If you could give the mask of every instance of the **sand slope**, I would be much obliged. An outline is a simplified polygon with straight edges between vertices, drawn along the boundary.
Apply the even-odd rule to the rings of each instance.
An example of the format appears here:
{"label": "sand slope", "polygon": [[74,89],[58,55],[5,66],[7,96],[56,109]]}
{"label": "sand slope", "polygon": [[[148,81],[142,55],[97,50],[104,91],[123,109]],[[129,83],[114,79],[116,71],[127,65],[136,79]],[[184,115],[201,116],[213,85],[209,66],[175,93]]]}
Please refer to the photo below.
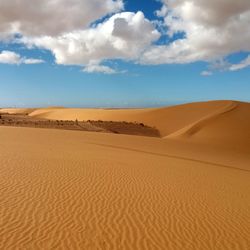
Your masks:
{"label": "sand slope", "polygon": [[27,114],[31,113],[37,109],[29,108],[3,108],[5,109],[0,109],[0,113],[4,113],[15,114]]}
{"label": "sand slope", "polygon": [[[208,150],[200,151],[203,159],[194,158],[202,147],[197,148],[195,142],[175,139],[162,139],[108,134],[40,129],[0,127],[0,249],[185,249],[250,249],[250,173],[246,163],[250,166],[250,159],[245,155],[245,161],[231,162],[230,166],[220,165],[224,160],[215,156],[224,154],[219,147],[214,153]],[[216,123],[216,129],[212,125],[204,129],[215,131],[220,123]],[[213,163],[203,162],[206,156]],[[229,157],[234,157],[231,151]],[[201,138],[202,134],[196,136]]]}
{"label": "sand slope", "polygon": [[245,103],[233,101],[212,101],[208,102],[194,103],[156,109],[141,109],[119,110],[91,109],[40,109],[30,113],[30,116],[49,119],[68,120],[73,120],[77,118],[79,120],[105,120],[142,122],[150,126],[156,127],[160,132],[162,137],[179,139],[191,139],[200,143],[217,144],[223,147],[236,147],[237,149],[249,152],[250,144],[250,103]]}
{"label": "sand slope", "polygon": [[142,122],[150,126],[158,128],[163,136],[168,135],[198,120],[216,110],[222,108],[232,101],[210,101],[212,102],[197,103],[193,103],[169,107],[164,108],[148,109],[39,109],[34,111],[30,113],[30,116],[49,119],[68,120],[105,120],[137,122]]}
{"label": "sand slope", "polygon": [[209,115],[204,117],[196,122],[187,126],[180,130],[170,135],[169,137],[179,138],[192,140],[198,142],[208,144],[219,145],[222,147],[231,147],[236,149],[240,151],[244,151],[250,153],[250,103],[231,102],[223,108],[215,111]]}

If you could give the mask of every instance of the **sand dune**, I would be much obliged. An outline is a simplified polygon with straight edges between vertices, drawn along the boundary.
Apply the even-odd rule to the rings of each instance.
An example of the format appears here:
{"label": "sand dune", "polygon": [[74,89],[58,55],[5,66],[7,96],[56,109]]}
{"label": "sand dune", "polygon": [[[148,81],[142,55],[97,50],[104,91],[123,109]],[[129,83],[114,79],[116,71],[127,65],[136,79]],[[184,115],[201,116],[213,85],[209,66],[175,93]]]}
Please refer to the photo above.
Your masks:
{"label": "sand dune", "polygon": [[121,121],[143,123],[149,126],[154,127],[159,131],[162,138],[180,141],[186,141],[198,144],[203,144],[209,147],[214,147],[225,148],[225,150],[232,150],[241,153],[250,154],[250,103],[246,103],[235,101],[210,101],[208,102],[203,102],[186,104],[169,107],[150,109],[75,109],[59,107],[54,107],[38,109],[2,109],[1,112],[18,113],[28,113],[30,117],[41,119],[64,120],[77,120],[82,121],[93,120],[114,121],[123,122]]}
{"label": "sand dune", "polygon": [[[250,219],[249,215],[250,199],[250,170],[240,169],[241,163],[228,167],[185,158],[192,157],[192,152],[196,151],[195,145],[176,142],[175,140],[108,134],[40,129],[0,127],[0,215],[0,249],[195,249],[249,249]],[[166,155],[175,153],[176,157]],[[189,154],[185,147],[189,149]]]}
{"label": "sand dune", "polygon": [[15,114],[27,114],[31,113],[37,109],[31,108],[2,108],[4,109],[0,109],[0,113],[4,113]]}
{"label": "sand dune", "polygon": [[216,145],[222,148],[232,149],[240,152],[244,152],[250,155],[250,103],[232,102],[224,106],[223,108],[215,110],[215,111],[208,115],[203,117],[195,122],[167,136],[167,138],[171,138],[191,141],[202,144],[211,145],[215,146]]}
{"label": "sand dune", "polygon": [[160,131],[162,137],[181,139],[190,139],[204,143],[220,144],[222,146],[235,146],[236,144],[240,151],[250,147],[250,104],[233,101],[211,101],[209,102],[193,103],[164,108],[152,109],[140,109],[118,110],[92,109],[54,109],[50,110],[46,109],[42,109],[36,110],[30,113],[30,116],[49,119],[68,120],[73,120],[77,118],[79,120],[105,120],[137,122],[142,122],[150,126],[155,127]]}
{"label": "sand dune", "polygon": [[214,120],[222,115],[235,109],[239,107],[238,103],[231,101],[233,102],[229,102],[222,107],[214,110],[210,113],[208,115],[202,116],[196,121],[192,123],[187,126],[185,126],[179,130],[167,136],[167,138],[184,137],[190,137],[198,132],[208,125],[209,122]]}
{"label": "sand dune", "polygon": [[0,249],[171,249],[250,249],[250,104],[232,101],[214,101],[216,102],[195,103],[157,109],[115,110],[101,110],[52,108],[31,110],[18,110],[19,114],[28,112],[31,117],[64,120],[108,120],[140,122],[159,128],[162,138],[154,138],[91,132],[83,132],[28,128],[0,127]]}
{"label": "sand dune", "polygon": [[68,120],[106,120],[135,122],[142,122],[150,126],[155,127],[160,130],[162,136],[166,136],[186,126],[195,122],[203,117],[208,115],[216,110],[223,108],[232,101],[210,101],[212,102],[193,103],[175,106],[171,107],[151,109],[51,109],[39,109],[34,111],[30,113],[30,116],[49,119]]}

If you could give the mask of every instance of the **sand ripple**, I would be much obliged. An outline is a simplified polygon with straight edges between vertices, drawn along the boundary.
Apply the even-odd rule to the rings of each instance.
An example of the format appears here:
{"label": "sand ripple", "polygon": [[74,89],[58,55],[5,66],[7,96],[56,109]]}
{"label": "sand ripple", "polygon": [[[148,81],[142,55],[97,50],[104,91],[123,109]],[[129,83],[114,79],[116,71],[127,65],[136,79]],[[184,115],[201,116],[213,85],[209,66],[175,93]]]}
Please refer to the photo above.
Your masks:
{"label": "sand ripple", "polygon": [[[87,143],[86,136],[75,132],[32,129],[22,129],[0,128],[0,249],[250,249],[250,176],[248,172],[235,169],[223,168],[183,159],[175,159],[147,153],[122,149],[121,145],[113,148]],[[110,135],[110,139],[114,145],[118,137]],[[97,141],[94,134],[88,136],[88,141],[93,136],[93,140]],[[135,145],[131,136],[131,145]]]}

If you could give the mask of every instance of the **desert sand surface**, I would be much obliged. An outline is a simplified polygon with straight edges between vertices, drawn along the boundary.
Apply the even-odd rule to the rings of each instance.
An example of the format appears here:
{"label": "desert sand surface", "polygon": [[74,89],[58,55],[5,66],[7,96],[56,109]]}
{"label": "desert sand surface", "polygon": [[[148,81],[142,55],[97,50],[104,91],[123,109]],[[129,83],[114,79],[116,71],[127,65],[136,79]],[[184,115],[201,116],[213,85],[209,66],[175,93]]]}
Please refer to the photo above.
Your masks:
{"label": "desert sand surface", "polygon": [[43,109],[32,110],[28,115],[41,119],[117,120],[143,122],[160,130],[162,138],[156,138],[95,132],[84,132],[52,129],[0,127],[0,249],[250,249],[250,104],[233,101],[217,101],[204,103],[195,103],[159,109],[117,110]]}

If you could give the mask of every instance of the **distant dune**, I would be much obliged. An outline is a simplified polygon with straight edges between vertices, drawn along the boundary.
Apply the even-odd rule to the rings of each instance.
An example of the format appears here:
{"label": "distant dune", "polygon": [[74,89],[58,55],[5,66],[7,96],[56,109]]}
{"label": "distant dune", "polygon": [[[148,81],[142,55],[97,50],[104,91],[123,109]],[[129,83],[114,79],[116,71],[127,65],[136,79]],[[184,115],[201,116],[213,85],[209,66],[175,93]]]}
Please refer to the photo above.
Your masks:
{"label": "distant dune", "polygon": [[0,109],[1,114],[2,113],[17,114],[27,114],[31,113],[37,109],[31,108],[3,108],[5,109]]}
{"label": "distant dune", "polygon": [[[222,145],[237,144],[237,147],[250,147],[250,103],[245,103],[234,101],[211,101],[207,102],[192,103],[163,108],[147,109],[90,109],[52,108],[23,110],[19,109],[18,112],[29,112],[29,115],[33,117],[58,120],[75,120],[75,119],[87,121],[88,120],[118,121],[137,122],[141,122],[149,126],[157,128],[160,132],[162,137],[169,138],[187,139],[188,138],[198,142],[213,143]],[[2,111],[10,112],[14,113],[18,110],[7,110],[3,109]]]}
{"label": "distant dune", "polygon": [[222,147],[234,149],[240,151],[249,152],[250,144],[250,103],[246,103],[235,101],[213,101],[193,103],[161,108],[135,109],[81,109],[57,107],[52,107],[36,109],[4,109],[0,110],[2,112],[10,113],[27,114],[31,117],[40,119],[63,120],[78,120],[80,121],[95,120],[127,122],[134,122],[143,123],[147,125],[158,129],[162,138],[166,138],[178,140],[186,140],[201,144],[216,145]]}

